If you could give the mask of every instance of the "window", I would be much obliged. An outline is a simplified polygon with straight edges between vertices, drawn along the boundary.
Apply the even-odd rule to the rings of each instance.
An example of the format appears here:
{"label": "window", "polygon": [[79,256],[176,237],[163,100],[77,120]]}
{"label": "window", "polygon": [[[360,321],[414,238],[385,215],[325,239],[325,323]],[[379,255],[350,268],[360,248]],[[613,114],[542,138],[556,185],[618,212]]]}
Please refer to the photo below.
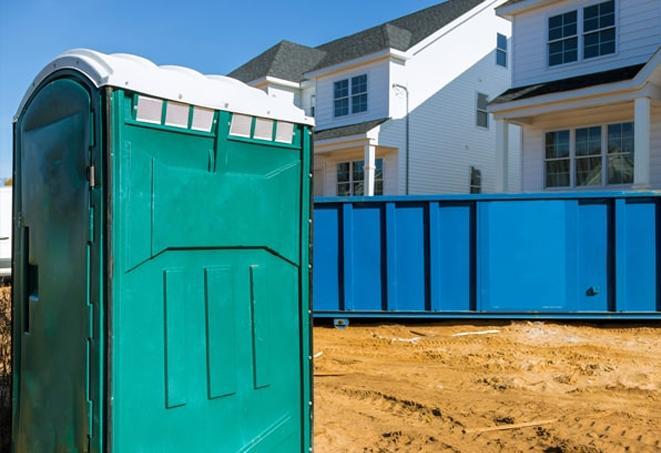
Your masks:
{"label": "window", "polygon": [[310,115],[311,117],[315,117],[316,111],[316,95],[311,95],[311,100]]}
{"label": "window", "polygon": [[570,184],[570,132],[567,130],[551,132],[546,133],[545,146],[545,185],[547,188],[558,187],[568,187]]}
{"label": "window", "polygon": [[481,93],[477,93],[477,113],[476,122],[477,126],[485,128],[489,128],[489,115],[487,110],[488,100],[488,95]]}
{"label": "window", "polygon": [[611,54],[615,52],[615,15],[614,0],[590,6],[583,9],[583,57],[587,59],[603,55]]}
{"label": "window", "polygon": [[584,128],[577,129],[575,135],[576,171],[576,186],[593,186],[602,184],[602,168],[601,145],[601,127]]}
{"label": "window", "polygon": [[507,68],[507,47],[508,45],[506,36],[499,33],[497,35],[496,60],[496,64]]}
{"label": "window", "polygon": [[368,104],[367,85],[367,75],[365,74],[348,79],[341,80],[334,83],[334,117],[346,116],[350,113],[354,114],[367,111]]}
{"label": "window", "polygon": [[334,82],[334,113],[336,117],[348,115],[349,113],[349,83],[348,79]]}
{"label": "window", "polygon": [[633,123],[624,123],[620,124],[613,124],[608,126],[607,148],[608,170],[608,184],[629,184],[633,182],[633,177],[634,167],[633,162],[634,146]]}
{"label": "window", "polygon": [[565,13],[548,18],[548,64],[551,66],[577,61],[578,57],[577,10]]}
{"label": "window", "polygon": [[545,184],[546,188],[561,187],[586,187],[625,184],[633,183],[634,161],[634,149],[633,122],[578,128],[572,131],[567,130],[548,132],[545,137]]}
{"label": "window", "polygon": [[478,194],[482,192],[481,175],[481,171],[471,165],[470,170],[470,179],[469,188],[471,194]]}
{"label": "window", "polygon": [[[361,196],[365,194],[364,185],[364,160],[337,163],[337,196]],[[383,195],[383,159],[375,159],[375,182],[374,195]]]}
{"label": "window", "polygon": [[367,111],[367,75],[360,75],[351,79],[352,91],[352,113],[358,113]]}

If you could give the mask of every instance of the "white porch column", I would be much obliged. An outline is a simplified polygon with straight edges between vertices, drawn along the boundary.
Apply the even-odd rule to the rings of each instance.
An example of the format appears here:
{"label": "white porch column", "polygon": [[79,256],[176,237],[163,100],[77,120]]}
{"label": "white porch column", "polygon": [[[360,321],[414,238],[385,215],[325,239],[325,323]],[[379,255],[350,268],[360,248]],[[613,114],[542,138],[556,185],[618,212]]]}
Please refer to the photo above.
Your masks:
{"label": "white porch column", "polygon": [[495,186],[495,191],[498,193],[508,192],[508,175],[509,161],[509,123],[505,120],[496,120],[496,148],[495,157],[496,161],[495,176],[496,183]]}
{"label": "white porch column", "polygon": [[376,146],[369,140],[364,149],[364,194],[367,196],[374,196],[375,184],[375,171],[376,167],[375,163],[376,157]]}
{"label": "white porch column", "polygon": [[651,122],[651,100],[647,97],[640,97],[635,99],[634,106],[634,188],[643,189],[650,187],[650,158],[651,152],[650,148]]}

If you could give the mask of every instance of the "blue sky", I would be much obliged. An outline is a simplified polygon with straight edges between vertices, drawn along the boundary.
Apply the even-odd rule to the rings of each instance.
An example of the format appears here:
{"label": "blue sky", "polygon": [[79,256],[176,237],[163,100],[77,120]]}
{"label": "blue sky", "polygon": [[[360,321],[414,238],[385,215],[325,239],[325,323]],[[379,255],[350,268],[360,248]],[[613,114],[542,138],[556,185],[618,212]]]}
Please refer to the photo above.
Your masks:
{"label": "blue sky", "polygon": [[11,176],[12,118],[28,85],[43,66],[59,53],[70,48],[85,47],[108,53],[123,52],[138,54],[161,64],[174,64],[191,67],[203,73],[225,74],[282,39],[286,39],[309,45],[316,45],[438,3],[440,0],[338,0],[319,2],[298,0],[272,1],[240,1],[212,0],[162,1],[118,0],[109,1],[85,0],[0,0],[0,178]]}

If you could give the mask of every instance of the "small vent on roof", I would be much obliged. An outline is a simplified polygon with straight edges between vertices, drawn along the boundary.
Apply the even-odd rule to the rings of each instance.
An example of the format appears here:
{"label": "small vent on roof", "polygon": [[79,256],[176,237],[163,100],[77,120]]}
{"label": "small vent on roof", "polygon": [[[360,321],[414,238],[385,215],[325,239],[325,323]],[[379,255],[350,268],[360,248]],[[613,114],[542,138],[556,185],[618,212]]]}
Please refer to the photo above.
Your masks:
{"label": "small vent on roof", "polygon": [[230,134],[237,136],[250,138],[251,129],[252,121],[252,117],[250,116],[238,114],[233,114],[230,130]]}
{"label": "small vent on roof", "polygon": [[190,105],[169,101],[166,107],[166,112],[165,125],[184,128],[188,128],[189,106]]}
{"label": "small vent on roof", "polygon": [[212,124],[214,116],[214,110],[198,107],[194,107],[193,114],[191,129],[199,131],[210,132],[212,127]]}
{"label": "small vent on roof", "polygon": [[142,96],[138,96],[136,120],[156,124],[161,124],[163,100],[157,99]]}
{"label": "small vent on roof", "polygon": [[293,140],[294,130],[294,126],[292,123],[284,122],[278,122],[277,124],[275,141],[280,143],[284,143],[291,144]]}
{"label": "small vent on roof", "polygon": [[270,141],[273,140],[273,120],[260,118],[256,118],[255,127],[253,138]]}

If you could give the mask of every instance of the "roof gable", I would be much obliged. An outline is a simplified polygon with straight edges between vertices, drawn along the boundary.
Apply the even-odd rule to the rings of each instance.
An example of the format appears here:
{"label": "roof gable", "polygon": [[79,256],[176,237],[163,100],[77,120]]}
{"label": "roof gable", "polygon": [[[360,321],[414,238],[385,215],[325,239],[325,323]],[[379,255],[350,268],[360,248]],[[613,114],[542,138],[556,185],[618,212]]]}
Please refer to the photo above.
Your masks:
{"label": "roof gable", "polygon": [[277,44],[233,71],[228,76],[247,82],[268,76],[291,81],[298,81],[302,79],[304,73],[308,71],[319,63],[325,55],[325,52],[312,48],[288,41],[284,40]]}
{"label": "roof gable", "polygon": [[276,77],[291,81],[301,81],[305,73],[362,57],[389,48],[404,51],[408,50],[423,40],[486,0],[448,0],[441,3],[348,36],[337,39],[313,48],[285,41],[281,42],[232,72],[228,75],[243,81],[248,82],[268,76]]}

